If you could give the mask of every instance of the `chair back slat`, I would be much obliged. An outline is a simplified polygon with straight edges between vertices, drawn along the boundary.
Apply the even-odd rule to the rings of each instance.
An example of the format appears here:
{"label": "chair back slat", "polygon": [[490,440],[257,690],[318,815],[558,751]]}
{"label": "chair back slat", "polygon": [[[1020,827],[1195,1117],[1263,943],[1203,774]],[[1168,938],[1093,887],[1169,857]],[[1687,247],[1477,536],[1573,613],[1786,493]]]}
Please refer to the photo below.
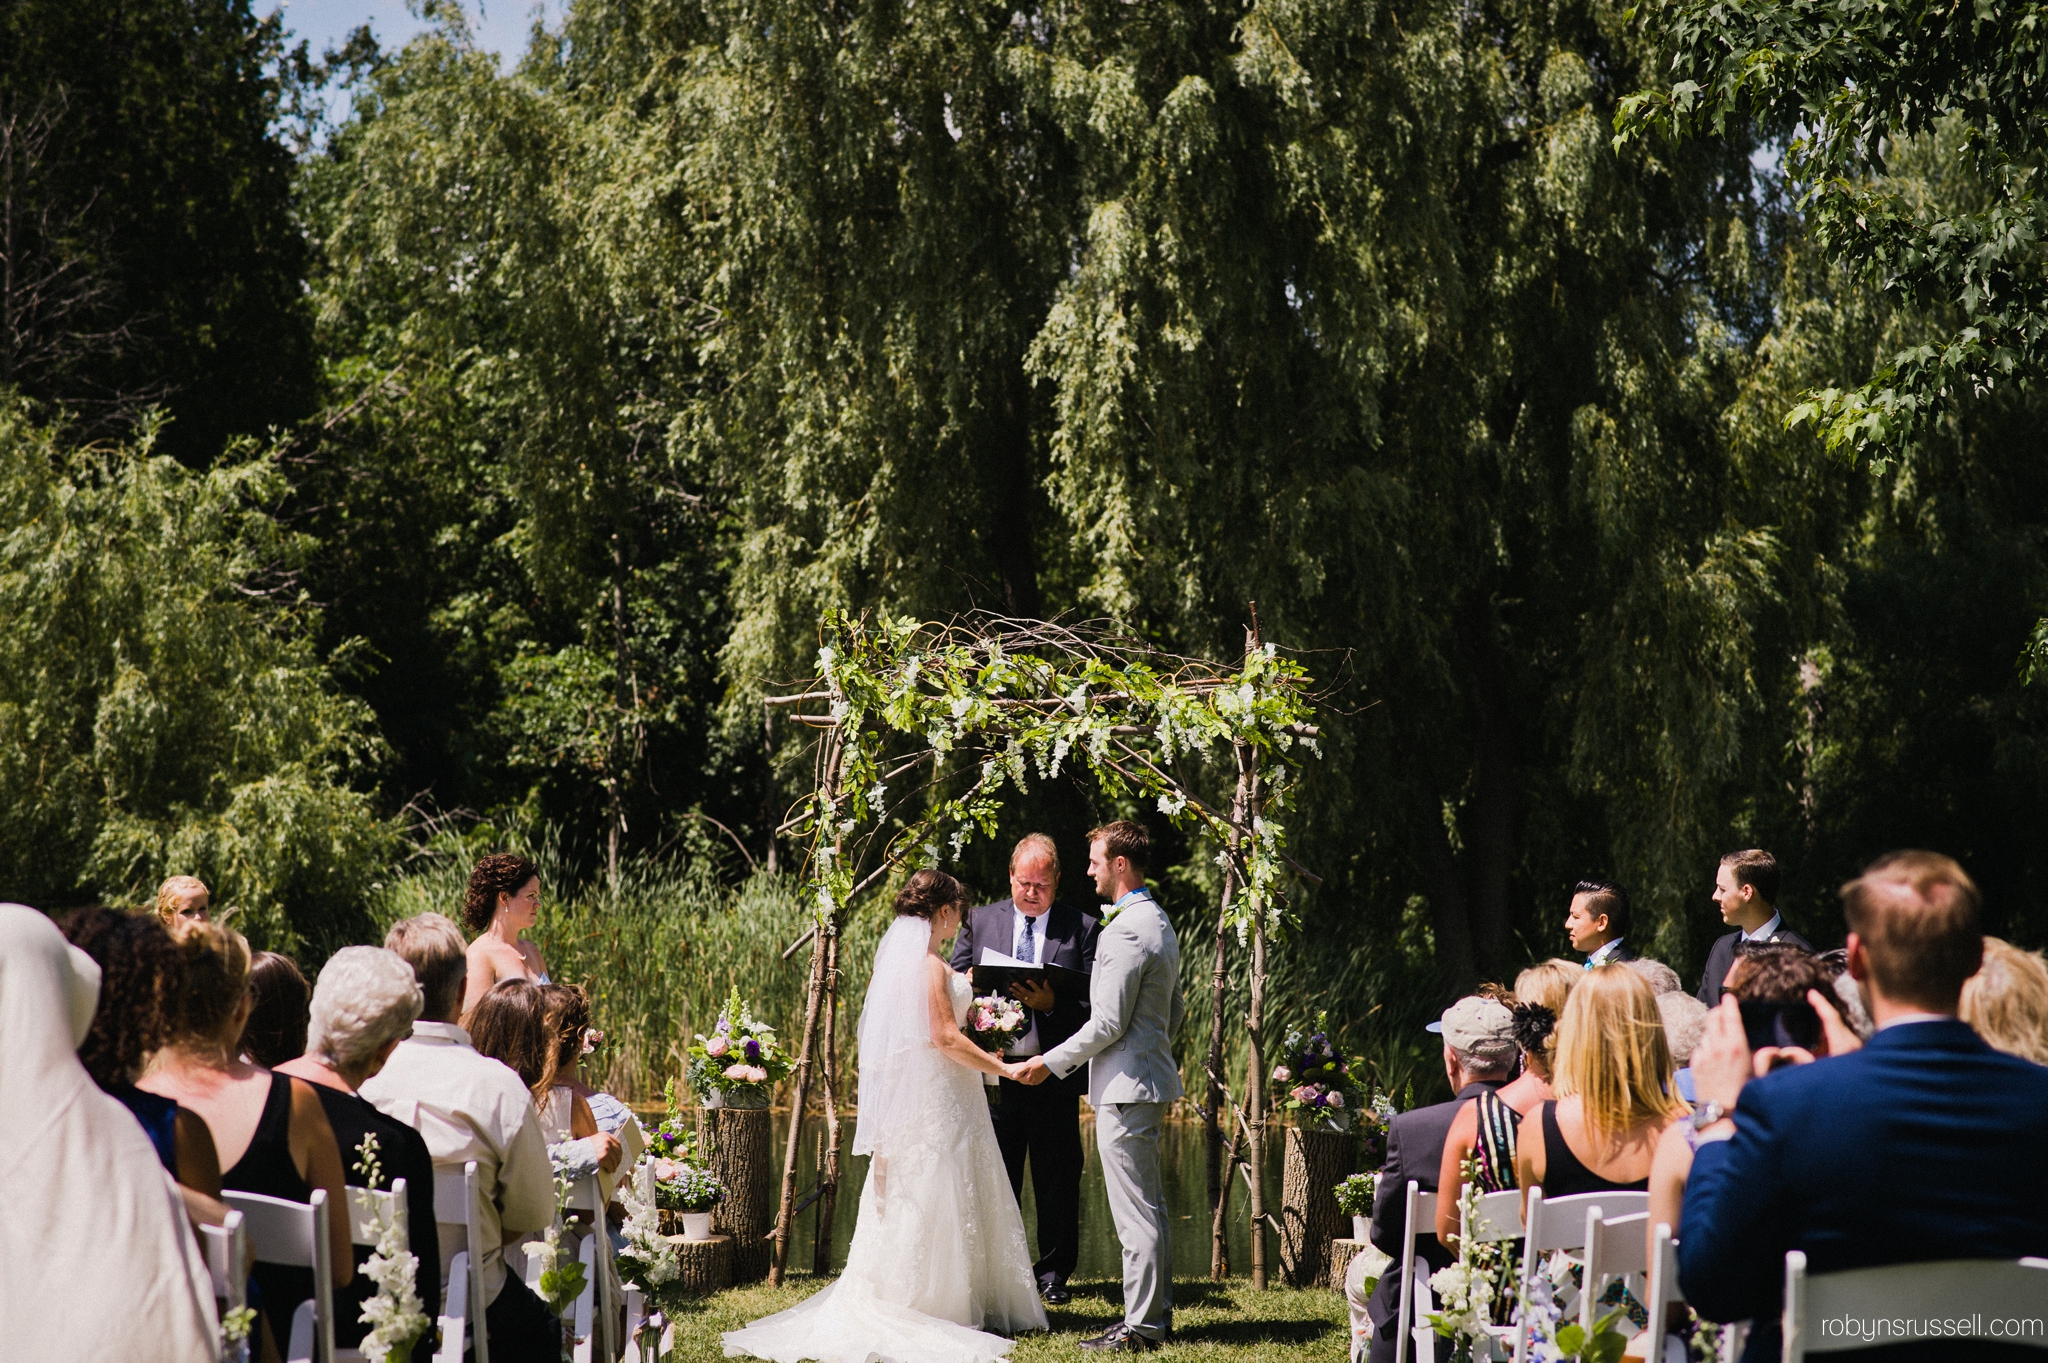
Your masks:
{"label": "chair back slat", "polygon": [[[242,1214],[247,1242],[258,1261],[279,1265],[310,1268],[315,1266],[317,1248],[314,1234],[316,1215],[314,1205],[229,1189],[222,1194],[223,1200]],[[324,1203],[325,1189],[316,1189],[313,1194]]]}
{"label": "chair back slat", "polygon": [[434,1205],[437,1224],[467,1228],[471,1216],[465,1173],[461,1170],[445,1170],[437,1167],[434,1177]]}
{"label": "chair back slat", "polygon": [[352,1243],[363,1246],[375,1246],[378,1236],[377,1222],[385,1217],[395,1218],[400,1236],[405,1237],[409,1231],[405,1179],[394,1179],[389,1191],[351,1187],[346,1191]]}
{"label": "chair back slat", "polygon": [[1622,1216],[1602,1216],[1590,1223],[1586,1235],[1586,1273],[1593,1278],[1606,1278],[1647,1273],[1649,1267],[1647,1249],[1648,1212],[1644,1211]]}
{"label": "chair back slat", "polygon": [[1928,1342],[1935,1335],[1913,1332],[1915,1326],[1937,1321],[1941,1340],[1978,1339],[2048,1349],[2048,1259],[1952,1260],[1887,1265],[1826,1274],[1808,1274],[1804,1252],[1788,1251],[1785,1265],[1784,1358],[1795,1361],[1809,1354],[1862,1349],[1891,1344]]}
{"label": "chair back slat", "polygon": [[1476,1243],[1486,1243],[1519,1238],[1523,1235],[1522,1214],[1522,1193],[1518,1188],[1478,1195],[1474,1203],[1471,1217],[1461,1231],[1461,1236],[1470,1238]]}
{"label": "chair back slat", "polygon": [[246,1288],[246,1236],[243,1213],[230,1208],[222,1226],[204,1225],[200,1227],[202,1245],[215,1297],[226,1302],[228,1309],[236,1309],[244,1305]]}
{"label": "chair back slat", "polygon": [[1641,1191],[1604,1191],[1538,1199],[1532,1189],[1525,1248],[1546,1254],[1556,1250],[1577,1250],[1583,1248],[1587,1211],[1597,1206],[1608,1219],[1647,1211],[1648,1193]]}

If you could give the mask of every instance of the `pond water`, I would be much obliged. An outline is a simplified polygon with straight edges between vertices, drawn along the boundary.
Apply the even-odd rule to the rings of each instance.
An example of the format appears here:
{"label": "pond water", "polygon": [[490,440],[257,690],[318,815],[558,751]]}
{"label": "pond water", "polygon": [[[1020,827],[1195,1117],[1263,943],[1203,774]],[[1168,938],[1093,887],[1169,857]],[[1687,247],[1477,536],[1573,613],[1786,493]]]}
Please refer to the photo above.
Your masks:
{"label": "pond water", "polygon": [[[1171,1219],[1170,1246],[1175,1278],[1206,1279],[1210,1268],[1211,1226],[1205,1171],[1205,1130],[1198,1121],[1167,1122],[1163,1163],[1167,1173],[1166,1193]],[[1081,1121],[1084,1156],[1081,1221],[1082,1240],[1076,1278],[1121,1278],[1121,1257],[1096,1148],[1093,1118],[1084,1113]],[[843,1176],[831,1233],[833,1271],[843,1266],[869,1161],[842,1154]],[[1233,1190],[1227,1235],[1231,1270],[1240,1277],[1250,1273],[1250,1252],[1245,1190],[1241,1176]],[[818,1211],[814,1206],[797,1219],[789,1263],[792,1270],[807,1272],[812,1264]],[[1278,1209],[1282,1171],[1281,1131],[1272,1127],[1265,1184],[1269,1205]],[[819,1121],[814,1116],[806,1122],[798,1183],[799,1196],[811,1185]],[[1028,1171],[1022,1211],[1034,1258],[1038,1252],[1035,1200]],[[788,1133],[788,1114],[777,1112],[772,1157],[779,1173]],[[1278,1238],[1267,1234],[1269,1269],[1278,1276]],[[842,1123],[842,1140],[851,1145],[852,1121]]]}

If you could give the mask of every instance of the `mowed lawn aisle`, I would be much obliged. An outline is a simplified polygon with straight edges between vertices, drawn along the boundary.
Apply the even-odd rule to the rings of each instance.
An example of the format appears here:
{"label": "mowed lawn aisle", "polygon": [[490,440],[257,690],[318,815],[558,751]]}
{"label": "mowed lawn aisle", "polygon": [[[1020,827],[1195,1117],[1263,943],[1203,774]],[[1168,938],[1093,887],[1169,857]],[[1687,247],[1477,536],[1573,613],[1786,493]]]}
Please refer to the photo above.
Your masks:
{"label": "mowed lawn aisle", "polygon": [[[1157,1353],[1161,1363],[1344,1363],[1348,1353],[1347,1313],[1341,1294],[1327,1289],[1254,1291],[1245,1277],[1224,1282],[1175,1281],[1175,1337]],[[712,1363],[723,1358],[720,1333],[795,1304],[830,1281],[793,1273],[781,1289],[758,1284],[714,1294],[675,1321],[673,1363]],[[1050,1333],[1022,1335],[1008,1356],[1013,1363],[1080,1363],[1091,1356],[1078,1341],[1098,1335],[1122,1318],[1120,1282],[1079,1279],[1070,1284],[1075,1294],[1070,1306],[1048,1309]]]}
{"label": "mowed lawn aisle", "polygon": [[[1342,1294],[1326,1289],[1253,1291],[1244,1270],[1249,1261],[1241,1185],[1233,1199],[1232,1265],[1239,1275],[1220,1285],[1207,1280],[1209,1251],[1202,1127],[1193,1121],[1174,1121],[1167,1128],[1168,1201],[1173,1220],[1175,1275],[1175,1339],[1160,1355],[1161,1361],[1229,1358],[1237,1363],[1342,1363],[1348,1357],[1348,1320]],[[1048,1309],[1051,1333],[1023,1336],[1009,1356],[1013,1363],[1078,1363],[1089,1356],[1077,1341],[1097,1335],[1122,1318],[1118,1252],[1095,1148],[1092,1120],[1083,1118],[1083,1246],[1071,1305]],[[704,1363],[723,1358],[719,1334],[795,1304],[830,1281],[810,1276],[814,1215],[797,1217],[788,1280],[780,1289],[757,1283],[713,1294],[676,1318],[674,1359],[682,1363]],[[867,1167],[866,1159],[848,1158],[837,1210],[832,1263],[843,1264]],[[787,1111],[776,1112],[770,1158],[779,1166],[787,1129]],[[1035,1201],[1028,1178],[1023,1206],[1027,1232],[1035,1235]],[[1278,1148],[1269,1159],[1268,1186],[1280,1187]],[[814,1139],[815,1116],[804,1134],[806,1146]]]}

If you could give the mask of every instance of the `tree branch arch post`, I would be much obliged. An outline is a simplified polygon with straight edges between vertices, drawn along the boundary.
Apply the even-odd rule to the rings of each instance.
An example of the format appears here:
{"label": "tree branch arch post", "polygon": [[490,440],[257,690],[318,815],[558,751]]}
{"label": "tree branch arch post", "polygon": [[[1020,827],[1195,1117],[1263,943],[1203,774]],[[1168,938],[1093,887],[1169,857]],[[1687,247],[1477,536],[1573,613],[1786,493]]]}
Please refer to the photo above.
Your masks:
{"label": "tree branch arch post", "polygon": [[[1176,825],[1216,846],[1224,881],[1216,960],[1224,962],[1224,932],[1253,946],[1253,1028],[1262,1022],[1264,945],[1288,876],[1318,880],[1287,855],[1282,821],[1305,753],[1319,755],[1306,671],[1249,631],[1241,666],[1172,656],[1105,630],[983,616],[945,625],[832,613],[823,622],[818,678],[794,695],[767,698],[766,705],[794,707],[793,721],[822,731],[816,787],[779,830],[809,841],[807,872],[817,903],[813,928],[784,954],[811,945],[810,969],[770,1271],[771,1284],[783,1280],[795,1215],[814,1200],[820,1204],[820,1242],[831,1234],[824,1210],[837,1200],[839,1095],[836,1074],[837,946],[848,908],[859,895],[906,865],[933,866],[996,829],[1002,786],[1057,777],[1066,762],[1080,762],[1111,797],[1150,801]],[[816,1189],[799,1203],[796,1188],[802,1119],[822,1043],[825,1120]],[[1213,983],[1209,1122],[1228,1099],[1219,1022],[1227,976],[1220,968]],[[1219,746],[1235,758],[1238,790],[1226,812],[1205,801],[1203,777]],[[1263,1119],[1262,1050],[1254,1036],[1246,1112],[1230,1106],[1237,1128]],[[1246,1172],[1254,1217],[1264,1212],[1256,1160]],[[1263,1236],[1254,1236],[1254,1275],[1263,1287]],[[1260,1129],[1252,1128],[1246,1145],[1256,1156]],[[906,776],[909,789],[892,794],[890,784]]]}

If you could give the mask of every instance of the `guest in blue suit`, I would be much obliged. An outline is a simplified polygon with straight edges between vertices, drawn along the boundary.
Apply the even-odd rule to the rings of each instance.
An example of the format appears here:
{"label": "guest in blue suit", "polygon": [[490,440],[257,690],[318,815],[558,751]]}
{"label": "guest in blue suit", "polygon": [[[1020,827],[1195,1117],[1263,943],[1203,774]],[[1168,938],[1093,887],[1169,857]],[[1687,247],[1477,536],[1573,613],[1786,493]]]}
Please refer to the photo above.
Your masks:
{"label": "guest in blue suit", "polygon": [[[1878,1031],[1859,1051],[1809,1063],[1805,1052],[1764,1047],[1752,1056],[1735,998],[1716,1008],[1693,1066],[1702,1104],[1694,1119],[1699,1143],[1684,1198],[1679,1253],[1682,1291],[1702,1316],[1714,1321],[1754,1320],[1746,1361],[1779,1356],[1783,1264],[1788,1249],[1802,1249],[1814,1274],[1898,1262],[2048,1255],[2048,1179],[2040,1160],[2048,1145],[2048,1069],[1994,1050],[1956,1017],[1963,981],[1978,969],[1982,954],[1978,890],[1954,860],[1928,852],[1902,852],[1881,859],[1841,890],[1848,926],[1847,967],[1862,987]],[[1983,1358],[2010,1346],[1950,1340],[1888,1347],[1888,1358]],[[1853,1044],[1853,1033],[1830,1027],[1830,1048]]]}

